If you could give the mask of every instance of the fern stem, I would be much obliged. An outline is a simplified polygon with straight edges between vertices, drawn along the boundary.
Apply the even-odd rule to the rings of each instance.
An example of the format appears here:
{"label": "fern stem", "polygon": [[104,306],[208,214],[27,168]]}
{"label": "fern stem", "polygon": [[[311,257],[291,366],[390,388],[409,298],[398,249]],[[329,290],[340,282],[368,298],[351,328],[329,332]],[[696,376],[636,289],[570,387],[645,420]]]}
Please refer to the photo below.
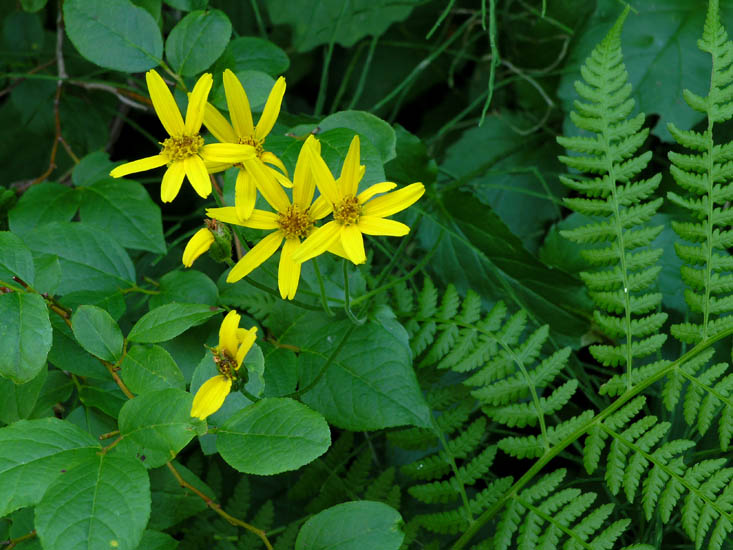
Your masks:
{"label": "fern stem", "polygon": [[459,550],[465,547],[479,530],[485,524],[504,508],[508,500],[515,498],[519,491],[533,479],[549,462],[581,437],[590,429],[604,420],[646,389],[717,342],[732,335],[733,331],[732,327],[697,345],[676,360],[670,363],[653,375],[629,389],[601,412],[584,424],[579,427],[538,459],[522,477],[515,482],[507,493],[476,519],[453,545],[450,550]]}
{"label": "fern stem", "polygon": [[577,533],[558,522],[555,521],[553,517],[545,513],[540,509],[518,496],[513,497],[523,506],[530,510],[538,516],[545,520],[549,524],[553,525],[562,531],[567,535],[576,541],[576,543],[580,545],[587,550],[595,550],[597,549],[586,542],[586,541],[579,537]]}
{"label": "fern stem", "polygon": [[470,506],[469,500],[465,488],[460,471],[456,465],[455,458],[451,452],[442,430],[438,426],[434,419],[432,419],[433,429],[432,431],[436,434],[443,448],[446,452],[448,456],[451,469],[458,483],[460,496],[466,512],[466,517],[470,524],[474,521]]}
{"label": "fern stem", "polygon": [[[708,175],[707,182],[708,186],[707,193],[708,202],[707,207],[706,240],[707,245],[705,271],[705,298],[703,304],[703,329],[702,338],[705,339],[708,335],[708,327],[710,312],[710,294],[711,290],[713,235],[713,211],[714,207],[713,194],[713,181],[714,177],[713,170],[713,151],[714,147],[713,136],[713,124],[710,113],[708,113],[708,128],[707,132],[708,144]],[[713,69],[710,74],[715,74],[715,57],[713,54]],[[713,85],[711,75],[711,90]]]}

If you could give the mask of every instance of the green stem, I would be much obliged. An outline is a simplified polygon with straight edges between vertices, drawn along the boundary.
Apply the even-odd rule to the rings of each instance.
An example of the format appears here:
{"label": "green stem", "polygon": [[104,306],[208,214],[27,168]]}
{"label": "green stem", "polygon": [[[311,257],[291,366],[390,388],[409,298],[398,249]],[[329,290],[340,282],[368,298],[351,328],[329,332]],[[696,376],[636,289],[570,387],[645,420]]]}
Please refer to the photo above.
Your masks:
{"label": "green stem", "polygon": [[318,282],[320,291],[320,295],[323,309],[327,315],[332,317],[335,315],[331,309],[328,303],[328,297],[325,290],[325,286],[323,280],[316,258],[313,258],[313,263],[314,269]]}
{"label": "green stem", "polygon": [[361,96],[365,85],[367,75],[368,75],[373,57],[378,41],[379,36],[374,36],[370,43],[367,55],[357,87],[351,100],[347,108],[349,110],[354,108]]}
{"label": "green stem", "polygon": [[259,32],[263,39],[267,39],[267,35],[263,21],[260,12],[257,0],[250,0],[250,2],[255,18]]}
{"label": "green stem", "polygon": [[344,310],[348,318],[357,326],[363,325],[366,321],[366,316],[360,319],[352,312],[350,302],[349,275],[348,260],[344,259],[343,262],[344,290]]}
{"label": "green stem", "polygon": [[347,3],[343,1],[339,15],[333,29],[325,55],[321,76],[318,94],[314,111],[314,116],[318,117],[321,115],[325,103],[328,80],[328,72],[335,44],[336,33],[339,28]]}

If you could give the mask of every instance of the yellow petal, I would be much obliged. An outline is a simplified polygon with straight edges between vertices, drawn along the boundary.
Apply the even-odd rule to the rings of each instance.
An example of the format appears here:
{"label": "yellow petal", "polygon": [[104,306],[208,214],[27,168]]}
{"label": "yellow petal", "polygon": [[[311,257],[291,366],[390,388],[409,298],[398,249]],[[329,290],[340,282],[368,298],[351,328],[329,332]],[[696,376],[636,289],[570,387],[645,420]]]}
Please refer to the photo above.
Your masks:
{"label": "yellow petal", "polygon": [[288,171],[284,164],[274,153],[268,151],[264,151],[260,157],[262,161],[268,164],[272,165],[276,167],[286,176],[289,176]]}
{"label": "yellow petal", "polygon": [[218,162],[234,164],[256,157],[256,151],[251,145],[230,143],[218,143],[216,144],[209,144],[205,145],[201,148],[200,153],[204,160],[210,162]]}
{"label": "yellow petal", "polygon": [[241,259],[237,263],[232,269],[227,277],[226,282],[231,283],[235,282],[243,278],[269,258],[278,248],[283,239],[283,235],[281,231],[274,231],[266,236],[256,245]]}
{"label": "yellow petal", "polygon": [[190,267],[196,259],[208,250],[214,241],[214,235],[206,228],[202,228],[194,234],[188,242],[184,250],[182,258],[182,262],[185,267]]}
{"label": "yellow petal", "polygon": [[355,264],[360,264],[365,263],[366,259],[362,234],[356,225],[343,227],[341,234],[341,242],[348,258]]}
{"label": "yellow petal", "polygon": [[286,188],[292,188],[293,186],[292,182],[288,178],[288,177],[283,174],[278,170],[271,166],[264,166],[271,174],[276,181],[281,185]]}
{"label": "yellow petal", "polygon": [[246,170],[240,169],[237,175],[235,186],[235,208],[239,219],[244,220],[250,217],[254,208],[256,201],[256,187],[253,180]]}
{"label": "yellow petal", "polygon": [[206,127],[214,136],[218,141],[226,143],[238,143],[238,137],[232,127],[226,119],[214,106],[207,102],[205,109],[203,123]]}
{"label": "yellow petal", "polygon": [[207,216],[221,222],[240,225],[241,221],[237,214],[235,207],[219,207],[217,208],[207,208],[206,211]]}
{"label": "yellow petal", "polygon": [[334,254],[344,259],[349,260],[349,259],[341,243],[341,239],[335,239],[332,244],[328,247],[327,252]]}
{"label": "yellow petal", "polygon": [[255,138],[259,140],[265,138],[271,131],[279,115],[280,109],[286,86],[285,79],[281,75],[275,83],[269,95],[262,114],[255,129]]}
{"label": "yellow petal", "polygon": [[401,189],[373,199],[362,206],[362,214],[368,216],[385,217],[405,209],[417,201],[423,194],[425,189],[422,183],[414,183]]}
{"label": "yellow petal", "polygon": [[353,137],[346,157],[342,166],[340,177],[341,188],[344,195],[356,195],[360,179],[360,140],[358,134]]}
{"label": "yellow petal", "polygon": [[263,163],[257,158],[245,160],[244,164],[246,169],[254,180],[256,186],[262,195],[273,208],[279,212],[284,212],[290,207],[290,201],[280,185],[276,182],[271,170],[267,169]]}
{"label": "yellow petal", "polygon": [[304,144],[301,148],[297,160],[293,180],[293,203],[304,209],[310,207],[315,191],[315,183],[310,166],[310,157],[303,148],[311,146]]}
{"label": "yellow petal", "polygon": [[233,126],[237,135],[241,137],[251,137],[255,135],[250,105],[245,91],[241,83],[235,74],[231,70],[225,69],[223,76],[223,80],[228,107]]}
{"label": "yellow petal", "polygon": [[333,241],[339,238],[342,227],[342,225],[334,221],[331,221],[316,229],[301,245],[292,257],[293,261],[301,263],[321,254],[326,251]]}
{"label": "yellow petal", "polygon": [[312,204],[309,211],[311,216],[314,220],[318,220],[323,218],[329,214],[333,211],[333,204],[327,201],[323,195],[320,195]]}
{"label": "yellow petal", "polygon": [[312,144],[307,141],[304,147],[309,159],[309,163],[313,172],[316,184],[321,194],[329,201],[334,204],[340,202],[342,196],[334,178],[325,162]]}
{"label": "yellow petal", "polygon": [[205,382],[197,391],[192,404],[191,416],[204,420],[210,415],[216,412],[223,404],[230,391],[232,383],[232,380],[222,375],[216,375]]}
{"label": "yellow petal", "polygon": [[256,340],[257,327],[253,327],[247,330],[242,330],[238,331],[239,347],[236,355],[237,367],[235,368],[239,369],[247,354]]}
{"label": "yellow petal", "polygon": [[167,164],[168,160],[167,158],[161,155],[156,155],[129,162],[116,167],[110,171],[110,176],[114,178],[122,177],[129,174],[153,169]]}
{"label": "yellow petal", "polygon": [[175,199],[181,187],[185,174],[184,161],[178,161],[170,164],[163,177],[161,185],[161,198],[162,202],[170,202]]}
{"label": "yellow petal", "polygon": [[297,291],[301,269],[301,264],[292,260],[293,253],[299,248],[301,244],[298,238],[286,239],[281,253],[278,272],[278,288],[283,299],[293,299]]}
{"label": "yellow petal", "polygon": [[372,185],[362,192],[357,195],[358,202],[363,205],[365,203],[375,195],[385,193],[395,188],[396,184],[392,182],[383,182]]}
{"label": "yellow petal", "polygon": [[183,162],[186,174],[190,182],[197,194],[203,198],[208,197],[211,192],[212,188],[211,180],[203,161],[198,155],[194,155],[183,160]]}
{"label": "yellow petal", "polygon": [[231,167],[232,167],[232,163],[228,163],[212,162],[204,161],[207,170],[209,174],[219,173],[220,172],[226,170]]}
{"label": "yellow petal", "polygon": [[237,331],[241,317],[235,310],[230,310],[225,317],[220,325],[218,350],[223,350],[232,358],[236,357],[238,345]]}
{"label": "yellow petal", "polygon": [[381,218],[372,216],[360,216],[357,226],[362,233],[370,235],[397,236],[403,236],[409,233],[410,227],[394,220]]}
{"label": "yellow petal", "polygon": [[149,93],[155,111],[168,134],[172,136],[181,136],[184,132],[184,124],[183,119],[174,98],[165,82],[155,70],[151,70],[146,73],[146,80]]}
{"label": "yellow petal", "polygon": [[278,215],[272,212],[256,209],[254,209],[248,219],[242,221],[241,225],[249,228],[270,230],[279,228],[278,219]]}
{"label": "yellow petal", "polygon": [[191,135],[198,134],[200,130],[204,117],[207,100],[213,81],[211,73],[204,73],[197,81],[189,97],[185,121],[185,130],[186,134]]}

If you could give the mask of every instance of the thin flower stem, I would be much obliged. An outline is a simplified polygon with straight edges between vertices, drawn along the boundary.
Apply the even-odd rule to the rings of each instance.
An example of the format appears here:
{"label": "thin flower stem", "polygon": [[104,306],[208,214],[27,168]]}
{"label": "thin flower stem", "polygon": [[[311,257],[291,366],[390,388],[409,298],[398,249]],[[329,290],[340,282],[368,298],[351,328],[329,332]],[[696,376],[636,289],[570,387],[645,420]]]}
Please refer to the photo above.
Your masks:
{"label": "thin flower stem", "polygon": [[331,309],[328,303],[328,298],[326,294],[325,287],[323,280],[316,258],[313,258],[313,264],[316,275],[319,285],[320,291],[320,295],[323,308],[327,315],[332,317],[335,315]]}
{"label": "thin flower stem", "polygon": [[347,2],[343,2],[341,8],[339,15],[335,24],[325,53],[318,94],[314,110],[314,116],[318,117],[321,115],[325,103],[328,80],[328,72],[335,44],[336,34],[340,26]]}
{"label": "thin flower stem", "polygon": [[35,529],[27,534],[17,538],[12,539],[8,539],[4,541],[0,542],[0,546],[6,546],[8,550],[13,548],[19,543],[31,539],[36,538],[37,534]]}
{"label": "thin flower stem", "polygon": [[259,8],[257,0],[250,0],[250,2],[255,18],[258,30],[263,39],[267,39],[267,33],[265,27]]}
{"label": "thin flower stem", "polygon": [[204,501],[207,506],[231,524],[236,526],[240,526],[258,536],[268,550],[274,550],[267,537],[266,532],[232,516],[224,511],[221,506],[195,487],[187,482],[183,478],[170,461],[165,464],[176,479],[180,486],[192,492]]}
{"label": "thin flower stem", "polygon": [[357,326],[363,325],[366,321],[366,317],[359,319],[352,311],[350,305],[349,275],[348,262],[345,258],[343,261],[344,289],[344,310],[348,318]]}
{"label": "thin flower stem", "polygon": [[117,445],[123,440],[124,437],[125,436],[121,435],[110,444],[102,449],[101,454],[104,455]]}
{"label": "thin flower stem", "polygon": [[120,430],[113,430],[115,431],[108,432],[103,434],[98,437],[99,440],[104,440],[116,436],[120,434]]}
{"label": "thin flower stem", "polygon": [[362,69],[362,72],[353,96],[347,108],[348,110],[353,109],[359,100],[363,92],[366,81],[370,68],[379,37],[375,35],[372,39],[369,46],[367,57]]}

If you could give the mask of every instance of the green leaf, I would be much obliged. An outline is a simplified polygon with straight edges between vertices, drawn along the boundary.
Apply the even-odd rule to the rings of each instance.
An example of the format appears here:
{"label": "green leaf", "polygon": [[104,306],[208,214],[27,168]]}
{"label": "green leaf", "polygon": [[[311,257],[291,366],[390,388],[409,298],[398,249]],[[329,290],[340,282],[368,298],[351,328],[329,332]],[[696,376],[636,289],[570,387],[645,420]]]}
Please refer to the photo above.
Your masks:
{"label": "green leaf", "polygon": [[[148,527],[157,530],[164,530],[179,523],[183,520],[204,511],[207,507],[203,500],[189,490],[180,486],[167,467],[150,471],[152,498],[152,511]],[[209,497],[215,499],[215,495],[209,487],[198,477],[187,468],[174,461],[172,464],[184,480]]]}
{"label": "green leaf", "polygon": [[53,254],[58,256],[62,273],[62,277],[56,292],[61,295],[80,290],[115,290],[133,286],[135,279],[135,269],[128,255],[112,237],[96,228],[78,222],[47,224],[24,235],[24,241],[35,254]]}
{"label": "green leaf", "polygon": [[52,343],[52,330],[45,301],[40,295],[14,292],[0,295],[0,375],[19,384],[25,383],[35,378],[44,366]]}
{"label": "green leaf", "polygon": [[[430,412],[416,379],[412,366],[412,356],[406,331],[394,318],[391,312],[385,308],[379,318],[357,327],[347,320],[336,321],[322,313],[312,313],[293,319],[293,325],[282,339],[283,343],[296,345],[300,350],[298,358],[298,369],[301,374],[300,389],[308,387],[315,382],[314,386],[302,395],[303,402],[324,414],[331,424],[354,431],[373,430],[402,425],[430,426],[431,420]],[[328,366],[327,361],[335,352],[335,358]]]}
{"label": "green leaf", "polygon": [[390,161],[396,157],[396,137],[395,130],[386,122],[373,114],[363,111],[350,110],[335,113],[323,119],[318,125],[322,132],[337,128],[348,128],[359,134],[362,142],[367,138],[379,152],[383,163]]}
{"label": "green leaf", "polygon": [[56,294],[58,286],[61,281],[61,265],[59,259],[56,255],[48,254],[34,254],[35,277],[35,283],[34,287],[37,292],[43,293],[47,293],[51,295]]}
{"label": "green leaf", "polygon": [[236,73],[243,71],[261,71],[273,77],[277,77],[285,72],[290,64],[287,54],[280,48],[271,42],[257,37],[242,36],[232,39],[226,47],[225,51],[217,61],[215,67],[215,72],[222,72],[227,68]]}
{"label": "green leaf", "polygon": [[66,470],[94,456],[100,449],[99,443],[88,434],[69,422],[53,418],[45,418],[37,420],[21,420],[5,428],[0,428],[0,486],[4,487],[0,494],[0,514],[4,516],[16,509],[37,504],[52,481]]}
{"label": "green leaf", "polygon": [[401,547],[405,534],[402,530],[403,521],[401,515],[394,509],[385,503],[366,500],[342,503],[322,511],[308,519],[301,529],[296,540],[295,550],[360,550],[366,548],[372,548],[382,550],[397,550]]}
{"label": "green leaf", "polygon": [[404,185],[416,182],[422,182],[426,187],[435,182],[438,170],[435,160],[428,155],[426,145],[417,137],[398,124],[394,128],[396,139],[396,157],[385,165],[386,179]]}
{"label": "green leaf", "polygon": [[124,457],[104,455],[99,454],[91,457],[69,469],[49,486],[43,498],[36,508],[35,523],[38,536],[44,548],[52,548],[56,550],[99,550],[103,548],[136,549],[141,539],[150,514],[151,500],[148,473],[138,460]]}
{"label": "green leaf", "polygon": [[9,50],[15,53],[22,53],[26,55],[30,53],[38,55],[43,50],[44,42],[44,31],[40,16],[29,12],[38,10],[29,10],[24,7],[25,11],[16,11],[6,16],[3,22],[3,35],[4,41]]}
{"label": "green leaf", "polygon": [[179,541],[167,534],[157,531],[146,529],[140,542],[137,550],[174,550],[178,547]]}
{"label": "green leaf", "polygon": [[185,383],[183,375],[171,355],[163,348],[157,345],[150,346],[136,345],[129,349],[123,360],[120,373],[124,382],[133,393],[138,394],[169,388],[185,389]]}
{"label": "green leaf", "polygon": [[0,402],[0,421],[6,424],[10,424],[20,419],[29,418],[34,409],[36,402],[48,375],[48,368],[43,368],[36,377],[23,384],[16,384],[12,381],[4,378],[0,378],[0,394],[3,398]]}
{"label": "green leaf", "polygon": [[127,401],[126,397],[112,380],[107,379],[103,381],[90,379],[86,380],[84,384],[77,386],[79,399],[86,407],[93,407],[113,418],[117,418],[122,407]]}
{"label": "green leaf", "polygon": [[178,22],[167,37],[165,46],[166,56],[174,71],[184,76],[193,76],[208,68],[221,55],[228,43],[232,30],[231,23],[225,13],[219,10],[193,11]]}
{"label": "green leaf", "polygon": [[39,393],[32,412],[29,418],[34,418],[51,417],[55,415],[54,405],[55,406],[68,400],[75,386],[71,378],[68,374],[55,369],[49,369],[48,374]]}
{"label": "green leaf", "polygon": [[59,316],[55,315],[51,318],[51,324],[53,328],[53,344],[48,355],[48,361],[58,368],[80,376],[105,380],[109,380],[109,373],[99,360],[93,357],[79,346],[70,328]]}
{"label": "green leaf", "polygon": [[95,151],[85,156],[74,167],[72,174],[72,181],[75,187],[85,187],[93,184],[99,181],[109,179],[109,172],[115,165],[110,161],[109,154],[103,151]]}
{"label": "green leaf", "polygon": [[172,303],[155,308],[141,317],[131,330],[128,336],[129,341],[144,343],[152,343],[168,341],[191,327],[199,325],[219,312],[219,308],[212,306],[193,304]]}
{"label": "green leaf", "polygon": [[13,232],[23,235],[42,225],[54,222],[66,222],[72,219],[79,206],[79,197],[72,188],[55,183],[44,182],[31,187],[25,192],[16,205],[9,213],[9,222],[10,228]]}
{"label": "green leaf", "polygon": [[124,300],[124,296],[121,292],[95,291],[81,290],[69,293],[63,296],[58,302],[72,310],[82,305],[92,305],[100,307],[109,313],[113,319],[117,320],[126,312],[126,305]]}
{"label": "green leaf", "polygon": [[48,0],[21,0],[21,5],[23,9],[27,12],[36,12],[41,10],[46,4]]}
{"label": "green leaf", "polygon": [[275,24],[287,24],[293,27],[293,45],[298,52],[304,52],[322,44],[326,44],[332,39],[344,46],[351,46],[365,36],[378,36],[385,32],[392,23],[406,19],[414,7],[420,3],[416,0],[354,0],[348,3],[337,0],[301,0],[296,3],[285,0],[266,0],[266,4],[271,21]]}
{"label": "green leaf", "polygon": [[82,305],[72,314],[72,328],[75,338],[86,351],[95,356],[110,362],[115,362],[122,356],[123,342],[123,336],[117,324],[107,311],[93,305]]}
{"label": "green leaf", "polygon": [[66,31],[71,41],[83,57],[96,64],[105,68],[128,72],[141,72],[159,65],[163,52],[163,42],[160,30],[154,18],[145,9],[137,7],[128,0],[66,0],[63,6],[64,18]]}
{"label": "green leaf", "polygon": [[240,472],[261,475],[270,475],[296,469],[314,460],[325,452],[331,444],[329,427],[324,418],[318,413],[298,402],[288,398],[266,398],[236,413],[217,432],[217,448],[223,459]]}
{"label": "green leaf", "polygon": [[196,434],[196,430],[205,431],[205,423],[198,419],[190,417],[193,395],[185,391],[173,388],[167,389],[145,393],[126,402],[120,412],[118,422],[123,440],[115,447],[115,452],[135,456],[148,468],[155,468],[163,465],[174,457]]}
{"label": "green leaf", "polygon": [[164,0],[166,4],[172,7],[183,11],[187,11],[205,9],[208,4],[208,0]]}
{"label": "green leaf", "polygon": [[11,232],[3,231],[0,234],[0,250],[2,250],[2,255],[0,255],[0,281],[16,284],[12,280],[14,275],[19,277],[31,286],[34,284],[35,274],[33,259],[31,252],[21,239]]}
{"label": "green leaf", "polygon": [[106,178],[83,188],[80,216],[83,222],[115,235],[117,242],[124,247],[144,250],[164,254],[166,250],[163,234],[160,208],[151,200],[150,196],[140,183],[130,180],[123,180]]}
{"label": "green leaf", "polygon": [[213,305],[217,303],[218,291],[215,283],[207,276],[199,271],[193,270],[178,270],[167,273],[159,281],[159,294],[152,295],[149,300],[149,307],[153,309],[171,302],[207,304]]}

